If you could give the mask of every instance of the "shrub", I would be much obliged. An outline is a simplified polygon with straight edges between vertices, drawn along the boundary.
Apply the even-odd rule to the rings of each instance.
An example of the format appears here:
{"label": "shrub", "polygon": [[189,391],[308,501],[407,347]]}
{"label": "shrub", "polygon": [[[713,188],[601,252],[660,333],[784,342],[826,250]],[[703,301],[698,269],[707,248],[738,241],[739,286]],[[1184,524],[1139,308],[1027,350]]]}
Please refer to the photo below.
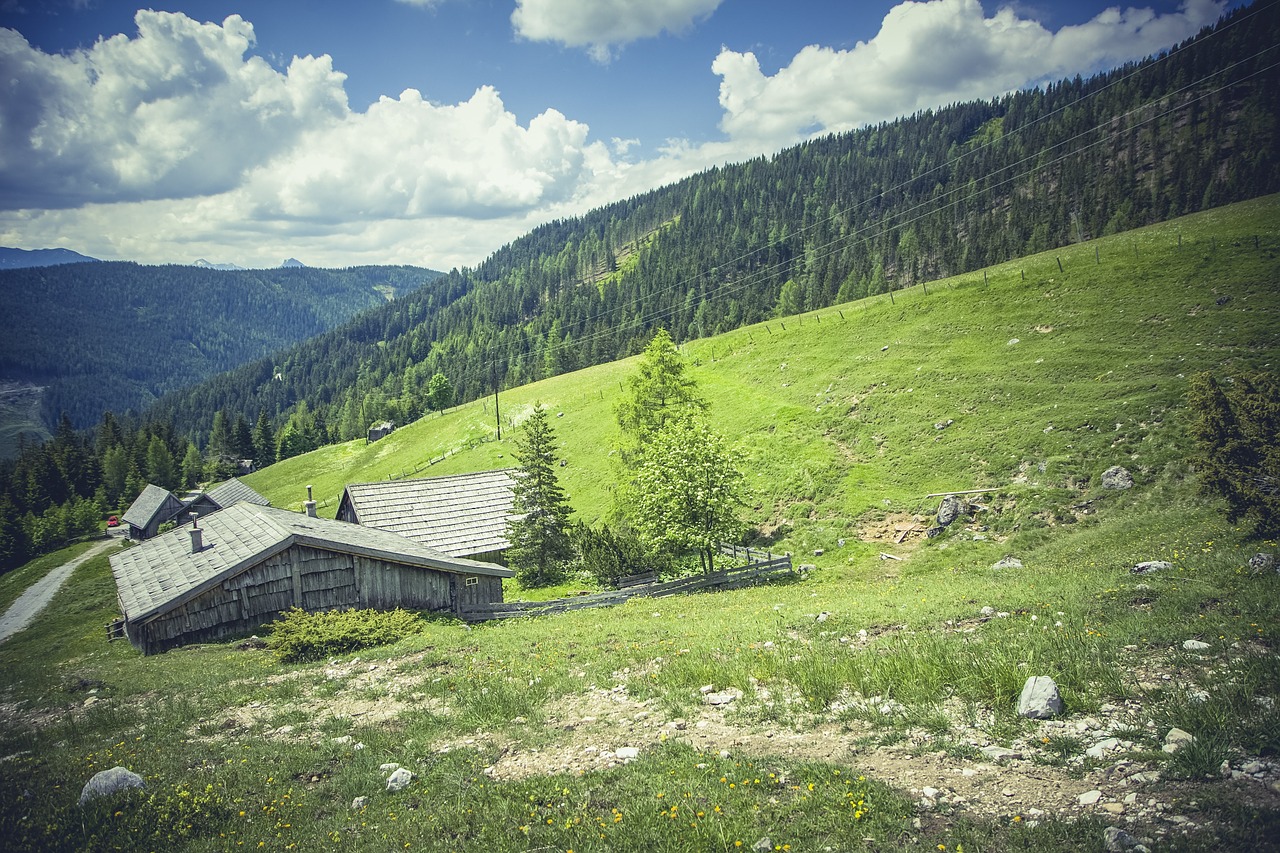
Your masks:
{"label": "shrub", "polygon": [[391,611],[363,610],[330,611],[313,614],[294,607],[269,626],[271,631],[267,644],[281,661],[288,663],[320,660],[330,656],[375,646],[390,644],[422,631],[425,623],[417,614],[397,608]]}
{"label": "shrub", "polygon": [[597,529],[581,522],[570,527],[570,539],[579,557],[582,570],[586,571],[603,586],[613,586],[619,578],[631,575],[652,573],[658,575],[666,569],[669,561],[648,552],[635,535],[603,525]]}
{"label": "shrub", "polygon": [[1198,443],[1198,453],[1193,462],[1201,476],[1204,491],[1224,497],[1228,505],[1228,521],[1247,519],[1261,532],[1275,531],[1280,525],[1280,383],[1271,374],[1255,373],[1235,378],[1227,392],[1206,372],[1191,377],[1187,400],[1193,415],[1192,432]]}

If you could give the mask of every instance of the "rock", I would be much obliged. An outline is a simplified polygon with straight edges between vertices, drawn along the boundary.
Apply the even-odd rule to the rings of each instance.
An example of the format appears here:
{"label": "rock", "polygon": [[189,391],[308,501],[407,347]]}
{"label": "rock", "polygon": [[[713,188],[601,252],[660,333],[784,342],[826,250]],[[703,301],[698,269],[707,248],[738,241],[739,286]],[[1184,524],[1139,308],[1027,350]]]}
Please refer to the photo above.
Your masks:
{"label": "rock", "polygon": [[999,763],[1007,759],[1017,759],[1022,757],[1021,753],[1001,746],[994,745],[981,748],[980,752],[991,760]]}
{"label": "rock", "polygon": [[1034,719],[1046,719],[1060,714],[1063,709],[1063,703],[1056,684],[1053,679],[1047,676],[1032,676],[1027,679],[1019,699],[1018,708],[1018,716]]}
{"label": "rock", "polygon": [[1249,558],[1248,565],[1251,571],[1255,573],[1263,573],[1271,570],[1277,568],[1276,560],[1273,554],[1269,553],[1258,553]]}
{"label": "rock", "polygon": [[351,810],[359,810],[366,807],[370,799],[366,796],[360,796],[354,798],[351,805]]}
{"label": "rock", "polygon": [[1106,489],[1121,490],[1131,488],[1134,484],[1132,476],[1124,467],[1116,465],[1103,472],[1101,476],[1101,486]]}
{"label": "rock", "polygon": [[818,548],[819,549],[814,549],[813,554],[815,557],[819,556],[823,556],[825,552],[824,549]]}
{"label": "rock", "polygon": [[981,616],[986,617],[990,617],[994,616],[996,612],[994,608],[990,606],[983,606],[979,612]]}
{"label": "rock", "polygon": [[1020,559],[1012,556],[1006,556],[992,565],[992,569],[998,570],[1009,569],[1021,569],[1024,565]]}
{"label": "rock", "polygon": [[1173,727],[1166,735],[1164,740],[1163,751],[1170,754],[1175,753],[1187,745],[1195,741],[1194,736],[1187,732],[1179,728]]}
{"label": "rock", "polygon": [[1203,651],[1211,648],[1210,644],[1192,639],[1184,641],[1182,648],[1188,651]]}
{"label": "rock", "polygon": [[636,759],[639,755],[639,747],[621,747],[617,749],[615,753],[616,757],[622,760],[627,761]]}
{"label": "rock", "polygon": [[937,513],[937,521],[939,526],[944,527],[948,526],[952,523],[962,514],[968,511],[968,505],[960,498],[954,495],[947,495],[940,503]]}
{"label": "rock", "polygon": [[1160,560],[1138,562],[1131,569],[1131,573],[1136,574],[1145,574],[1157,571],[1166,571],[1172,569],[1172,563]]}
{"label": "rock", "polygon": [[723,691],[704,694],[704,701],[707,705],[716,706],[723,706],[731,703],[741,696],[740,692],[731,688]]}
{"label": "rock", "polygon": [[380,771],[386,773],[390,773],[400,769],[401,765],[397,763],[385,763],[379,766]]}
{"label": "rock", "polygon": [[1120,815],[1125,812],[1125,806],[1119,803],[1105,803],[1100,805],[1100,810],[1109,814]]}
{"label": "rock", "polygon": [[399,768],[390,775],[387,780],[387,792],[397,792],[408,786],[413,777],[411,772],[403,768]]}
{"label": "rock", "polygon": [[1086,756],[1093,758],[1102,758],[1107,751],[1118,749],[1120,745],[1120,741],[1116,738],[1112,737],[1103,740],[1086,750]]}
{"label": "rock", "polygon": [[1139,848],[1147,850],[1141,841],[1122,829],[1110,825],[1104,831],[1104,846],[1107,853],[1126,853],[1126,851],[1134,851],[1140,853]]}
{"label": "rock", "polygon": [[344,745],[351,744],[355,739],[349,735],[344,735],[331,738],[331,743],[338,745]]}
{"label": "rock", "polygon": [[117,766],[110,769],[97,772],[83,787],[79,802],[82,806],[94,799],[115,794],[120,791],[134,788],[145,789],[145,783],[142,777],[121,766]]}
{"label": "rock", "polygon": [[1099,802],[1103,795],[1100,790],[1095,789],[1090,791],[1083,793],[1078,796],[1078,803],[1082,806],[1093,805]]}

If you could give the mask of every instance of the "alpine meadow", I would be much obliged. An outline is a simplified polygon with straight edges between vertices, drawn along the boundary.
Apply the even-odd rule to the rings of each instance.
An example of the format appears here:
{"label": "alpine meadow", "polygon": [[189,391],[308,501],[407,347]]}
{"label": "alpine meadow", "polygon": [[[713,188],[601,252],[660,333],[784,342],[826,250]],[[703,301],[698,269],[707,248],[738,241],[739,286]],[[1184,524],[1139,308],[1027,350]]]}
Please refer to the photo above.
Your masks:
{"label": "alpine meadow", "polygon": [[[1246,5],[1168,53],[1107,72],[820,138],[535,229],[474,267],[441,274],[406,266],[235,275],[266,293],[287,277],[323,280],[333,290],[315,317],[272,300],[294,323],[272,353],[260,356],[271,322],[237,338],[234,316],[215,317],[217,352],[239,365],[210,377],[203,358],[180,388],[131,375],[127,411],[109,411],[94,429],[63,415],[52,437],[0,463],[0,835],[5,850],[714,851],[1280,851],[1280,313],[1279,4]],[[418,538],[417,513],[456,532],[485,511],[502,515],[507,543],[454,551]],[[425,575],[448,605],[304,606],[310,595],[368,598],[373,565],[377,592],[408,595]],[[38,366],[75,396],[75,359],[48,346]],[[25,614],[22,599],[65,565],[66,580],[43,608]],[[482,507],[471,474],[510,484],[511,503]],[[146,532],[136,508],[158,492],[170,503],[164,523]],[[173,269],[119,265],[129,278],[162,289]],[[382,529],[351,486],[403,512]],[[244,631],[266,588],[292,602]],[[164,617],[175,626],[167,644],[144,646],[136,634]],[[52,281],[88,264],[13,273],[13,281]],[[395,489],[442,487],[445,509]],[[120,544],[101,527],[116,512],[131,530]],[[254,501],[207,506],[229,484]],[[138,595],[175,609],[129,612]],[[233,541],[218,515],[246,531]]]}

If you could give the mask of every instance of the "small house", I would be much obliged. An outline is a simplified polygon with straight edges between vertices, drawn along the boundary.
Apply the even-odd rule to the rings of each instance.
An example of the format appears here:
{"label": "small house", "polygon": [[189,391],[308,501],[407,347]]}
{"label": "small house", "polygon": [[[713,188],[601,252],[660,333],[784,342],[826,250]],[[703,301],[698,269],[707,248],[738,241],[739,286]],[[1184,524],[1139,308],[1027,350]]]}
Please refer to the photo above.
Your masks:
{"label": "small house", "polygon": [[146,540],[156,535],[160,525],[172,520],[186,509],[184,502],[162,487],[149,483],[125,512],[122,519],[128,530],[129,538],[136,541]]}
{"label": "small house", "polygon": [[513,511],[514,468],[493,471],[425,478],[384,481],[347,485],[335,516],[339,520],[392,532],[450,555],[503,563],[504,550],[509,547],[506,530]]}
{"label": "small house", "polygon": [[128,526],[130,538],[136,541],[148,539],[156,535],[161,525],[171,521],[186,522],[192,513],[203,516],[241,502],[248,502],[256,505],[269,506],[271,502],[238,479],[232,478],[204,492],[199,492],[180,498],[154,484],[149,484],[124,514],[124,521]]}
{"label": "small house", "polygon": [[388,532],[249,503],[238,503],[111,556],[110,561],[117,588],[124,635],[146,655],[192,643],[215,642],[253,632],[293,607],[311,611],[352,608],[429,610],[458,613],[463,607],[502,602],[502,579],[514,573],[498,565],[452,557]]}
{"label": "small house", "polygon": [[367,443],[373,443],[390,434],[394,431],[394,424],[388,421],[385,421],[370,428],[367,435]]}

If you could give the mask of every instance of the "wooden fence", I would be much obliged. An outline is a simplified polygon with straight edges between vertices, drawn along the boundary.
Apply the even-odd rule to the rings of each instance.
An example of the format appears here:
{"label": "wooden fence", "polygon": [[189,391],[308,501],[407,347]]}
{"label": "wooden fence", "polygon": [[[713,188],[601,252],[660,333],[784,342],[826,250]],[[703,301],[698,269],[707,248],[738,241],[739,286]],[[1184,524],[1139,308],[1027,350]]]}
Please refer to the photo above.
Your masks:
{"label": "wooden fence", "polygon": [[577,610],[614,606],[636,597],[655,598],[686,594],[707,589],[729,589],[794,575],[791,554],[780,556],[754,550],[753,561],[739,567],[666,582],[634,583],[612,591],[539,602],[519,602],[491,603],[463,608],[460,614],[465,621],[471,622],[554,614]]}

